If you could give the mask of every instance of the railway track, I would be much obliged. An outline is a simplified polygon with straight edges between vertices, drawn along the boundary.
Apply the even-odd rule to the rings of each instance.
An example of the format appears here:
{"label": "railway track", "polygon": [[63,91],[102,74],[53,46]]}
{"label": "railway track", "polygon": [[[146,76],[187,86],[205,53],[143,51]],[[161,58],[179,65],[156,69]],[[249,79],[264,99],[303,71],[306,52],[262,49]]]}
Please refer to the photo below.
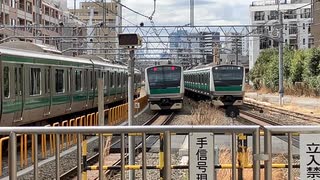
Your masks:
{"label": "railway track", "polygon": [[[174,112],[170,114],[161,113],[157,113],[144,123],[143,126],[158,125],[165,125],[170,123],[176,114]],[[77,176],[77,166],[76,166],[71,169],[65,173],[60,176],[60,179],[63,180],[72,179],[72,178]],[[98,162],[99,153],[96,153],[96,154],[92,156],[87,160],[87,165],[92,165]],[[158,139],[151,135],[147,136],[146,135],[146,140],[147,144],[154,144]],[[121,142],[120,137],[116,137],[116,139],[111,145],[111,149],[119,147]],[[139,154],[141,149],[140,148],[142,145],[142,141],[137,142],[136,140],[136,144],[135,149],[137,153],[135,154],[137,155]],[[121,159],[119,159],[111,166],[119,166],[121,162]],[[106,177],[111,171],[109,170],[105,172]],[[94,179],[98,179],[98,176],[97,178]]]}
{"label": "railway track", "polygon": [[[282,126],[284,125],[270,120],[264,117],[261,117],[256,115],[242,110],[241,112],[240,110],[240,117],[239,115],[240,120],[245,121],[247,121],[253,124],[261,126],[262,131],[263,130],[263,126]],[[299,148],[299,137],[293,136],[292,139],[292,145],[295,147]],[[288,142],[288,138],[282,135],[280,136],[279,134],[278,138],[286,142]]]}
{"label": "railway track", "polygon": [[276,107],[272,107],[260,104],[254,103],[249,103],[247,102],[243,104],[248,108],[254,109],[258,109],[260,111],[264,109],[269,111],[272,112],[280,114],[294,117],[298,119],[301,119],[307,121],[318,123],[320,123],[320,117],[303,113],[290,111],[285,109]]}

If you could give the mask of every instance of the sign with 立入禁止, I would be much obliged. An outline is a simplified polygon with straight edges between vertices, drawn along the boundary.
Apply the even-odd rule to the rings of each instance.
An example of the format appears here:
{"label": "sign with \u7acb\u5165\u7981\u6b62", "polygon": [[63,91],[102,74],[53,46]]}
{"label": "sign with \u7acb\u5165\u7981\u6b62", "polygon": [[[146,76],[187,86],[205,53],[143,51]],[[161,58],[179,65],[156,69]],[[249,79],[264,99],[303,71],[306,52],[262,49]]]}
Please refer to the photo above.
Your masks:
{"label": "sign with \u7acb\u5165\u7981\u6b62", "polygon": [[300,179],[307,180],[320,180],[320,143],[319,134],[300,134]]}
{"label": "sign with \u7acb\u5165\u7981\u6b62", "polygon": [[213,179],[214,171],[213,173],[214,159],[214,144],[213,133],[190,133],[189,136],[189,179],[192,180],[204,180]]}

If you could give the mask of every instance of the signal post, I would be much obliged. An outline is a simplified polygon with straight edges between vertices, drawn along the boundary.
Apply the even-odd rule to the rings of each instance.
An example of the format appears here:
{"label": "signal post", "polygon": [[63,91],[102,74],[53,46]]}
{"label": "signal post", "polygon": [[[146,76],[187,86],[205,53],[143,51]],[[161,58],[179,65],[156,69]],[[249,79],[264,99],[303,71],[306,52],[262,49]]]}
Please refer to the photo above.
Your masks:
{"label": "signal post", "polygon": [[[125,48],[129,50],[128,71],[128,126],[132,126],[132,122],[134,117],[134,71],[135,49],[137,46],[141,46],[142,41],[141,40],[140,36],[137,34],[118,34],[119,46]],[[134,136],[129,136],[128,139],[128,143],[129,151],[128,149],[129,155],[129,165],[134,165],[135,163],[135,140]],[[129,178],[130,180],[134,180],[135,178],[135,174],[134,170],[129,170]]]}

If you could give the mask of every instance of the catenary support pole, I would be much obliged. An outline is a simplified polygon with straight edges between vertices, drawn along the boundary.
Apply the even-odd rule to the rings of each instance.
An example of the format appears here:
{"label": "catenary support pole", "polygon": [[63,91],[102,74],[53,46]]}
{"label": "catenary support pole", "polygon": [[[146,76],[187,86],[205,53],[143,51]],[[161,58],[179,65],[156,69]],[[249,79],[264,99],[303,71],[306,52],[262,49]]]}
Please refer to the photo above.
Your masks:
{"label": "catenary support pole", "polygon": [[[134,117],[134,93],[133,95],[134,87],[134,51],[132,48],[130,51],[128,65],[128,126],[132,126],[132,122]],[[135,140],[134,136],[129,136],[129,165],[134,165],[135,163]],[[135,174],[134,170],[129,170],[129,178],[130,180],[134,180],[135,178]]]}
{"label": "catenary support pole", "polygon": [[[104,126],[104,95],[103,90],[104,84],[103,80],[102,75],[98,75],[101,77],[98,80],[98,104],[99,122],[99,126]],[[104,139],[102,134],[99,134],[99,179],[102,180],[104,179],[103,167],[104,161]]]}
{"label": "catenary support pole", "polygon": [[194,26],[194,0],[190,0],[190,26]]}
{"label": "catenary support pole", "polygon": [[278,0],[278,5],[279,23],[279,28],[280,26],[279,33],[279,105],[282,106],[283,104],[284,89],[283,84],[283,20],[282,13],[280,9],[280,0]]}

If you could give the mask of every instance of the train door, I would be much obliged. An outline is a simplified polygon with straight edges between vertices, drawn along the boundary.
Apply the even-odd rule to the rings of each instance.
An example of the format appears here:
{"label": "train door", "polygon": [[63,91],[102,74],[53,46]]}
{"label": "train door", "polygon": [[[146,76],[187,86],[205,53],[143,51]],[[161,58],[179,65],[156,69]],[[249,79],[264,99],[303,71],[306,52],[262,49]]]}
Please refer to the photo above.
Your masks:
{"label": "train door", "polygon": [[15,88],[14,86],[15,96],[14,102],[16,109],[16,110],[14,114],[14,121],[17,122],[22,120],[24,100],[24,88],[23,82],[24,78],[23,73],[23,65],[16,65],[14,68],[14,80]]}
{"label": "train door", "polygon": [[86,93],[86,103],[85,108],[87,108],[89,103],[89,93],[90,89],[89,86],[90,88],[89,82],[90,84],[89,75],[89,70],[87,69],[85,69],[84,76],[84,90]]}
{"label": "train door", "polygon": [[67,100],[68,101],[67,104],[66,109],[67,111],[71,111],[72,110],[73,98],[73,94],[74,90],[72,81],[73,82],[74,82],[73,73],[73,72],[72,68],[68,68],[67,71],[66,75],[67,91],[66,93],[68,97]]}
{"label": "train door", "polygon": [[45,97],[47,97],[46,101],[46,105],[44,109],[44,116],[49,116],[51,114],[52,102],[52,89],[51,91],[52,83],[52,78],[51,73],[52,75],[51,67],[45,67],[44,70],[44,81],[42,81],[44,84],[44,93]]}

